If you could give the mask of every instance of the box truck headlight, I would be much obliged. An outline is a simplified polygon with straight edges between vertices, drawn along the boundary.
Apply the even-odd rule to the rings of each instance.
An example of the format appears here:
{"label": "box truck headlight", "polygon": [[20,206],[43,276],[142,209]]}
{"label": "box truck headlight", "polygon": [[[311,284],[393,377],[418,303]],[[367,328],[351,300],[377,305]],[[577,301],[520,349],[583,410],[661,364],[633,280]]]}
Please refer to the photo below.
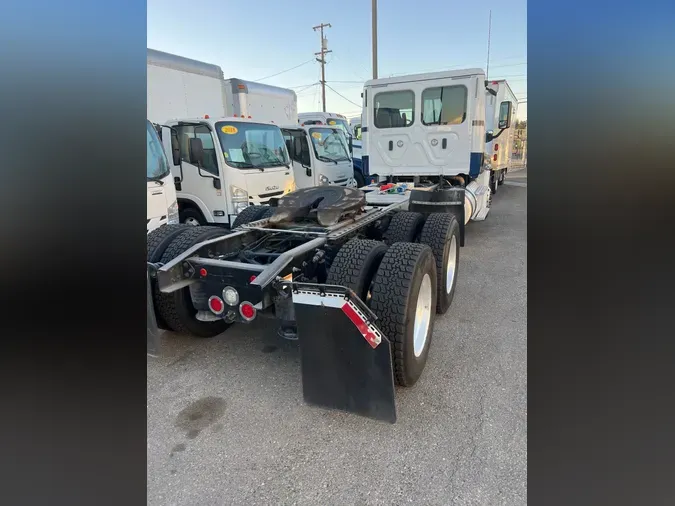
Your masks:
{"label": "box truck headlight", "polygon": [[319,184],[322,185],[330,185],[330,181],[325,175],[321,174],[319,177]]}
{"label": "box truck headlight", "polygon": [[249,205],[248,198],[248,193],[244,190],[231,184],[230,189],[231,195],[235,214],[238,214]]}
{"label": "box truck headlight", "polygon": [[179,211],[178,204],[176,200],[168,207],[167,224],[179,224]]}

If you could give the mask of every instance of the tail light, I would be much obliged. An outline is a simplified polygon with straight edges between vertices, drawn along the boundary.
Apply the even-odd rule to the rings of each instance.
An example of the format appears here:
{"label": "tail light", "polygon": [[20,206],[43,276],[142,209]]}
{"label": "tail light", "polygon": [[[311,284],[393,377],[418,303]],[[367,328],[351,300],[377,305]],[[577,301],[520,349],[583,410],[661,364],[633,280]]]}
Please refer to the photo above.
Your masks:
{"label": "tail light", "polygon": [[246,321],[252,321],[256,316],[257,311],[253,305],[249,302],[244,301],[246,302],[242,302],[239,308],[239,311],[242,317]]}
{"label": "tail light", "polygon": [[493,159],[493,161],[497,161],[497,154],[494,154]]}
{"label": "tail light", "polygon": [[497,150],[498,152],[499,144],[495,144],[494,149],[496,152]]}
{"label": "tail light", "polygon": [[225,308],[224,301],[220,298],[216,296],[211,296],[208,301],[209,308],[214,314],[218,315],[222,314]]}

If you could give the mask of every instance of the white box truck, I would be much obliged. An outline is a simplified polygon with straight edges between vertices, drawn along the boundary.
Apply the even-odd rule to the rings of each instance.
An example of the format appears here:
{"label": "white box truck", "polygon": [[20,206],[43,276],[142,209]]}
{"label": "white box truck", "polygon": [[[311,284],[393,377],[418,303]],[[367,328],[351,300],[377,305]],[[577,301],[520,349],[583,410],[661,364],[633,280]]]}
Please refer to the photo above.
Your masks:
{"label": "white box truck", "polygon": [[[493,194],[497,192],[498,186],[503,184],[505,175],[511,165],[514,140],[518,100],[510,88],[506,80],[495,80],[488,83],[486,87],[486,130],[499,130],[499,122],[504,120],[506,114],[511,114],[511,119],[509,128],[501,130],[498,137],[494,137],[492,141],[486,143],[486,156],[491,172],[490,187]],[[509,104],[512,104],[509,112]]]}
{"label": "white box truck", "polygon": [[342,129],[325,125],[308,125],[302,126],[291,125],[281,128],[293,165],[295,182],[298,188],[329,185],[346,186],[352,187],[356,185],[352,160],[349,150],[347,137]]}
{"label": "white box truck", "polygon": [[297,123],[297,100],[294,91],[235,79],[226,80],[220,67],[163,52],[147,49],[147,102],[148,116],[153,122],[168,126],[172,129],[171,149],[180,153],[183,162],[172,170],[175,180],[181,222],[196,225],[210,223],[232,227],[240,212],[250,206],[268,204],[271,198],[277,198],[294,189],[293,171],[278,123]]}
{"label": "white box truck", "polygon": [[146,169],[147,203],[147,234],[163,225],[179,223],[179,214],[175,188],[171,171],[172,167],[167,159],[163,145],[157,133],[156,128],[150,121],[146,121],[146,139],[147,161]]}

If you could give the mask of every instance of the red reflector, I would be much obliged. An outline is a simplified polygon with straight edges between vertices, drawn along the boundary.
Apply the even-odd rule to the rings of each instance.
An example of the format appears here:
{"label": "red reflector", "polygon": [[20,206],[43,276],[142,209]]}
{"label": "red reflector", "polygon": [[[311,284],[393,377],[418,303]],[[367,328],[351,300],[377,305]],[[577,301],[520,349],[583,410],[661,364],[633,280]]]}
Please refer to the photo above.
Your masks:
{"label": "red reflector", "polygon": [[256,278],[256,276],[254,275],[252,275],[249,280],[250,283],[254,281]]}
{"label": "red reflector", "polygon": [[238,115],[236,114],[234,114],[233,117],[238,117]]}
{"label": "red reflector", "polygon": [[248,118],[249,119],[253,118],[249,115]]}
{"label": "red reflector", "polygon": [[204,116],[205,119],[209,119],[210,117],[208,114]]}
{"label": "red reflector", "polygon": [[245,89],[245,85],[241,84],[238,84],[238,89]]}
{"label": "red reflector", "polygon": [[213,296],[209,298],[209,306],[213,313],[219,314],[223,312],[224,308],[224,302],[219,297]]}
{"label": "red reflector", "polygon": [[201,268],[200,271],[200,275],[203,277],[207,276],[207,270],[205,268]]}
{"label": "red reflector", "polygon": [[499,81],[493,81],[492,84],[495,85],[499,84]]}
{"label": "red reflector", "polygon": [[251,320],[255,317],[256,311],[252,304],[248,303],[249,302],[245,302],[240,305],[240,312],[243,318],[247,320]]}
{"label": "red reflector", "polygon": [[497,155],[496,153],[493,157],[493,161],[497,161]]}
{"label": "red reflector", "polygon": [[496,152],[497,150],[498,152],[498,149],[499,145],[497,144],[496,143],[494,148]]}

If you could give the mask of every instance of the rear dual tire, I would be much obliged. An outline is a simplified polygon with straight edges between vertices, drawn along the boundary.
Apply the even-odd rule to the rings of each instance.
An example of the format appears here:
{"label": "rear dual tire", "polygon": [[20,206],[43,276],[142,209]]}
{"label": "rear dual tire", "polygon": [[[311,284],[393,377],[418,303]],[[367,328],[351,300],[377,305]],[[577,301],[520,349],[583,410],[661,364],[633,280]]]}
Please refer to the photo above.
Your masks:
{"label": "rear dual tire", "polygon": [[452,302],[456,287],[459,262],[459,249],[460,245],[459,224],[454,215],[443,213],[432,213],[427,218],[420,236],[420,242],[429,246],[432,250],[435,258],[438,276],[438,280],[436,288],[437,294],[436,313],[441,314],[446,313]]}
{"label": "rear dual tire", "polygon": [[[152,282],[153,300],[159,328],[200,337],[213,337],[225,331],[231,325],[222,320],[211,322],[203,322],[196,319],[197,310],[193,302],[193,298],[203,298],[201,287],[194,285],[169,293],[160,292],[156,282]],[[183,224],[172,226],[183,228],[177,232],[165,232],[174,236],[168,244],[163,243],[164,249],[160,254],[160,250],[157,246],[150,252],[150,237],[148,237],[148,258],[152,255],[156,262],[167,263],[200,242],[228,234],[227,230],[217,227],[195,227]]]}

